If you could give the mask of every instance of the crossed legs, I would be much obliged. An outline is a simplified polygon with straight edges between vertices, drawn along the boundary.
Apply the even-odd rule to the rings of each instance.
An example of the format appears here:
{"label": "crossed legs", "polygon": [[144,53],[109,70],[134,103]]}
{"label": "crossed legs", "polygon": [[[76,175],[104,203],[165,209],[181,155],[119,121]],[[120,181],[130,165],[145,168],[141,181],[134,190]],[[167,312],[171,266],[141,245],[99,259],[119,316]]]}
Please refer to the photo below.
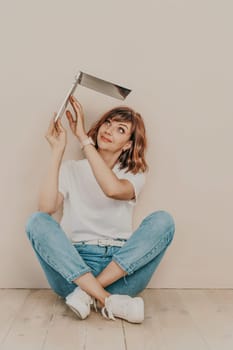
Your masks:
{"label": "crossed legs", "polygon": [[[134,279],[134,288],[135,292],[146,286],[140,280],[135,281],[137,274],[142,279],[148,282],[168,246],[171,242],[175,231],[175,227],[173,219],[170,214],[164,211],[158,211],[152,213],[146,217],[124,246],[113,255],[112,261],[95,277],[91,269],[84,261],[68,239],[58,223],[49,215],[45,213],[39,212],[32,214],[27,222],[26,231],[38,258],[44,270],[50,284],[53,289],[61,295],[66,296],[78,285],[90,295],[98,300],[102,306],[106,297],[110,295],[112,289],[120,294],[120,283],[123,279],[122,277],[128,275],[128,283]],[[63,281],[64,289],[58,292],[57,284],[60,289]],[[144,273],[140,273],[143,269]]]}

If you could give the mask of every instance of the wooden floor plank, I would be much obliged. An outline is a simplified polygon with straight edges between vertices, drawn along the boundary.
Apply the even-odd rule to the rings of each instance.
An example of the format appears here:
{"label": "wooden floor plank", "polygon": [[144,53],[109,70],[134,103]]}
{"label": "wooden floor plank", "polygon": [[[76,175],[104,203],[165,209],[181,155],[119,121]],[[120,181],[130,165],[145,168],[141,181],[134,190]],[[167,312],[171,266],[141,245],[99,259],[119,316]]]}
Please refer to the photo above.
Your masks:
{"label": "wooden floor plank", "polygon": [[193,319],[208,343],[211,350],[233,350],[233,310],[232,297],[233,291],[227,291],[221,290],[217,291],[203,290],[179,290],[179,294],[191,314]]}
{"label": "wooden floor plank", "polygon": [[52,309],[55,302],[57,298],[55,294],[50,290],[31,290],[23,305],[17,315],[12,324],[11,328],[3,342],[1,346],[1,350],[11,350],[15,349],[20,350],[41,350],[44,340],[46,336],[49,323],[53,313]]}
{"label": "wooden floor plank", "polygon": [[124,321],[123,326],[124,326],[127,348],[127,350],[155,350],[166,350],[163,340],[158,317],[156,302],[155,303],[157,291],[152,289],[148,289],[139,295],[144,299],[145,311],[145,318],[143,323],[139,324],[132,324],[128,322]]}
{"label": "wooden floor plank", "polygon": [[7,350],[64,350],[94,350],[98,349],[105,350],[196,350],[233,350],[233,290],[169,289],[147,289],[141,294],[145,303],[145,321],[141,324],[132,324],[119,319],[115,321],[104,319],[102,315],[93,311],[86,320],[79,320],[75,314],[68,308],[63,299],[59,298],[52,290],[46,289],[39,290],[13,289],[0,290],[0,350]]}
{"label": "wooden floor plank", "polygon": [[187,349],[192,350],[210,350],[204,338],[192,318],[186,305],[182,301],[182,299],[178,293],[177,289],[161,289],[157,291],[156,301],[157,311],[162,335],[166,350],[183,350]]}
{"label": "wooden floor plank", "polygon": [[0,343],[1,345],[7,335],[16,316],[20,309],[21,308],[30,292],[29,290],[23,289],[0,289]]}
{"label": "wooden floor plank", "polygon": [[126,350],[125,345],[124,333],[122,326],[122,320],[118,319],[114,320],[108,320],[103,317],[100,312],[96,313],[97,312],[93,311],[92,312],[88,319],[87,326],[87,332],[86,345],[85,350],[92,350],[96,349],[107,350],[111,349],[112,350]]}
{"label": "wooden floor plank", "polygon": [[216,289],[205,289],[203,290],[205,294],[206,296],[207,294],[208,299],[212,301],[214,304],[230,306],[233,306],[233,289],[220,289],[222,290]]}
{"label": "wooden floor plank", "polygon": [[113,321],[104,319],[101,314],[94,311],[92,311],[89,317],[85,320],[81,320],[70,310],[61,298],[57,303],[57,304],[54,310],[54,316],[48,328],[46,339],[44,343],[43,350],[75,350],[79,349],[92,350],[96,348],[96,344],[103,350],[107,349],[116,350],[125,350],[124,341],[124,337],[121,320]]}
{"label": "wooden floor plank", "polygon": [[123,325],[125,333],[127,348],[127,350],[166,350],[165,344],[164,344],[161,331],[160,326],[157,309],[157,301],[156,303],[157,295],[157,290],[153,289],[148,289],[144,291],[139,295],[144,299],[145,311],[145,318],[143,324],[132,324],[128,322],[124,321]]}
{"label": "wooden floor plank", "polygon": [[43,350],[81,350],[85,349],[87,326],[86,320],[81,320],[77,317],[73,311],[69,309],[64,300],[58,297],[57,302],[54,308],[53,313],[53,317],[48,327],[48,330],[45,341],[44,340]]}

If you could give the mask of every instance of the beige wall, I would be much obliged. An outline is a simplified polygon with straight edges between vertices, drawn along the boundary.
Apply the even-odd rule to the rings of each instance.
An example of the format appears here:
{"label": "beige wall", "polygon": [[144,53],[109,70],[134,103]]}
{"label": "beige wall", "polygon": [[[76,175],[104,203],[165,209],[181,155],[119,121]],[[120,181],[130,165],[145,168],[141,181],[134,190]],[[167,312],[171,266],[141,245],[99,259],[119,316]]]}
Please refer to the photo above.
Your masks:
{"label": "beige wall", "polygon": [[[108,80],[118,82],[134,90],[123,104],[132,106],[143,114],[147,128],[149,145],[147,157],[150,167],[147,183],[135,211],[134,221],[135,229],[145,215],[155,210],[163,209],[168,211],[174,216],[176,223],[176,235],[150,284],[151,287],[186,288],[210,288],[233,287],[232,270],[233,261],[232,208],[233,185],[232,142],[232,88],[233,84],[232,17],[233,5],[231,1],[200,0],[132,1],[22,1],[2,2],[0,23],[1,49],[0,83],[1,103],[1,199],[0,287],[48,287],[47,282],[25,235],[24,227],[26,219],[37,207],[38,188],[49,162],[50,149],[44,137],[50,119],[59,106],[76,73],[80,69]],[[87,128],[107,108],[118,105],[119,101],[96,93],[81,87],[76,95],[82,104],[85,112]],[[77,159],[82,156],[77,143],[69,131],[69,142],[64,159],[73,158]]]}

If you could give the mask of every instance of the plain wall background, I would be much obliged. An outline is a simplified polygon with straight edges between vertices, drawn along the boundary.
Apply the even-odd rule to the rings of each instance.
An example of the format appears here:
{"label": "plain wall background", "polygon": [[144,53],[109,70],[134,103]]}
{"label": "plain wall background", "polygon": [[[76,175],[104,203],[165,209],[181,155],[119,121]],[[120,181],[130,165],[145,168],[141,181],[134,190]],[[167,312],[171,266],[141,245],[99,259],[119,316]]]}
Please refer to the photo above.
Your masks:
{"label": "plain wall background", "polygon": [[[204,0],[118,1],[107,0],[93,1],[35,1],[24,0],[18,1],[1,1],[0,22],[1,56],[0,74],[1,112],[1,197],[0,288],[48,287],[47,282],[25,234],[25,224],[27,217],[37,209],[38,191],[50,159],[50,148],[44,136],[53,113],[57,110],[79,69],[130,88],[134,91],[122,102],[81,87],[75,94],[83,106],[86,119],[86,130],[108,108],[122,104],[132,106],[142,114],[146,125],[149,145],[147,159],[150,166],[147,182],[134,213],[134,228],[138,226],[143,217],[155,210],[167,210],[173,215],[176,223],[176,233],[172,244],[168,249],[149,286],[158,288],[232,288],[233,243],[232,220],[233,171],[232,156],[232,89],[233,80],[232,19],[233,3],[229,1]],[[78,159],[83,157],[76,139],[68,132],[68,146],[63,159]],[[63,124],[68,129],[68,124],[64,117]]]}

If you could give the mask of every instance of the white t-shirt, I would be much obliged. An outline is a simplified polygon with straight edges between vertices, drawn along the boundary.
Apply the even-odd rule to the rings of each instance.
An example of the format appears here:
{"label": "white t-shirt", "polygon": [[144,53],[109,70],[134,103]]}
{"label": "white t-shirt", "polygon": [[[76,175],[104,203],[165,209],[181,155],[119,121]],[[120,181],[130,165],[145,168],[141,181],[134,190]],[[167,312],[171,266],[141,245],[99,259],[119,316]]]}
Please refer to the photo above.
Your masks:
{"label": "white t-shirt", "polygon": [[59,190],[64,196],[63,216],[60,225],[73,242],[96,239],[110,238],[117,239],[128,239],[132,233],[132,220],[133,208],[136,203],[139,194],[145,182],[145,173],[137,173],[136,175],[119,169],[119,164],[116,164],[112,170],[119,179],[127,179],[133,184],[135,192],[135,198],[132,200],[118,200],[107,197],[99,185],[94,175],[91,166],[86,158],[81,160],[67,160],[62,162],[59,173]]}

